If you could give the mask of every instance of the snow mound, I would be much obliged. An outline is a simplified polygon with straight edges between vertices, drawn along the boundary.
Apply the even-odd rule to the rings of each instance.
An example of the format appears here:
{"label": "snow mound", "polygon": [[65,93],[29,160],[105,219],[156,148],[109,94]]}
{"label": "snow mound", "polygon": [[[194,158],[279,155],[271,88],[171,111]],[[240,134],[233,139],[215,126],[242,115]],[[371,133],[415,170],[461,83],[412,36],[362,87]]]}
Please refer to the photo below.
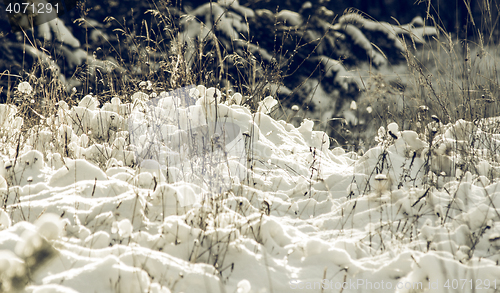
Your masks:
{"label": "snow mound", "polygon": [[[487,128],[497,120],[491,119],[476,123],[461,121],[446,126],[434,121],[421,133],[401,129],[395,122],[379,130],[376,139],[380,144],[361,155],[330,147],[329,137],[323,132],[315,130],[313,121],[305,119],[299,128],[269,116],[277,102],[271,97],[264,98],[255,114],[241,104],[241,95],[235,94],[225,99],[218,89],[198,86],[151,95],[140,92],[133,94],[133,103],[123,103],[116,97],[100,107],[97,97],[89,95],[73,108],[60,102],[57,117],[47,117],[54,125],[42,125],[21,134],[15,107],[0,105],[1,140],[0,189],[3,205],[0,211],[0,261],[1,291],[52,292],[291,292],[327,291],[360,292],[423,292],[428,289],[453,290],[455,280],[468,279],[476,286],[479,275],[486,292],[495,290],[500,243],[498,168],[498,153],[487,146],[499,136]],[[473,292],[475,287],[467,283],[460,292]],[[25,145],[17,145],[19,135],[27,135]],[[474,147],[464,148],[471,139],[478,140]]]}

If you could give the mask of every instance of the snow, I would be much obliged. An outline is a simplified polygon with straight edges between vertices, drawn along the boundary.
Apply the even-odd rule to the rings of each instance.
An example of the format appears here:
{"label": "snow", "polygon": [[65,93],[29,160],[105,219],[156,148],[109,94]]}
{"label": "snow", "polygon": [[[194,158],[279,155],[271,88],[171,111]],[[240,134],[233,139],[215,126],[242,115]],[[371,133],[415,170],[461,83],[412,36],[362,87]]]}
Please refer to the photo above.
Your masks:
{"label": "snow", "polygon": [[376,66],[380,66],[386,64],[386,58],[372,46],[371,42],[367,39],[360,29],[355,26],[351,24],[343,24],[341,29],[344,29],[345,33],[351,37],[354,43],[359,46],[364,50],[365,50],[367,54],[370,59]]}
{"label": "snow", "polygon": [[363,39],[363,35],[348,27],[352,23],[351,25],[371,31],[378,31],[384,33],[388,38],[394,42],[394,46],[404,52],[404,45],[401,40],[396,36],[401,35],[408,35],[412,41],[420,43],[425,43],[425,37],[438,35],[438,31],[436,27],[430,26],[424,26],[424,20],[420,17],[415,17],[410,23],[403,25],[393,25],[386,22],[380,22],[364,18],[364,17],[356,13],[347,13],[340,17],[337,24],[333,25],[333,28],[338,30],[347,28],[346,32],[352,38],[370,54],[368,50],[373,50],[372,46]]}
{"label": "snow", "polygon": [[260,102],[258,103],[259,105],[257,112],[261,112],[267,114],[268,114],[271,112],[272,108],[276,106],[278,103],[278,101],[271,96],[269,96],[265,98]]}
{"label": "snow", "polygon": [[[498,139],[497,133],[476,130],[478,123],[494,123],[492,119],[472,123],[464,121],[443,125],[433,121],[426,129],[436,131],[432,145],[416,132],[402,129],[394,122],[378,131],[377,145],[362,156],[339,148],[330,149],[330,139],[324,132],[315,130],[315,122],[306,118],[298,128],[269,116],[277,102],[273,97],[265,97],[255,113],[241,105],[242,96],[236,92],[222,103],[223,93],[217,89],[198,86],[153,95],[142,92],[132,94],[133,104],[124,103],[117,97],[101,106],[98,97],[87,95],[73,108],[60,101],[57,117],[47,117],[55,125],[43,126],[21,133],[15,107],[0,105],[1,140],[0,191],[4,205],[0,212],[0,279],[3,292],[260,292],[308,292],[312,290],[330,292],[451,292],[460,280],[460,292],[472,292],[478,284],[484,292],[493,292],[500,272],[497,265],[500,245],[498,167],[495,150],[485,151],[488,142]],[[475,165],[467,170],[460,169],[470,156],[459,149],[461,142],[477,138]],[[18,136],[25,133],[29,139],[17,148]]]}
{"label": "snow", "polygon": [[80,47],[80,43],[78,39],[74,37],[72,33],[69,30],[64,24],[62,20],[58,18],[54,18],[48,22],[49,25],[56,35],[57,40],[61,42],[69,45],[75,48],[76,48]]}
{"label": "snow", "polygon": [[[255,15],[252,9],[239,5],[238,0],[219,0],[221,1],[206,3],[189,12],[192,17],[186,17],[181,20],[181,25],[184,29],[178,33],[179,42],[171,45],[177,47],[177,44],[183,45],[184,43],[191,44],[197,39],[202,40],[216,39],[213,30],[221,31],[230,40],[240,41],[240,35],[247,33],[249,29],[248,24],[245,19],[253,17]],[[188,60],[190,69],[193,61],[191,57],[196,52],[189,45],[184,60]],[[219,41],[226,42],[225,40],[219,39]]]}
{"label": "snow", "polygon": [[303,20],[300,14],[296,12],[288,10],[282,10],[276,14],[276,19],[282,23],[286,25],[294,26],[298,26],[302,24]]}

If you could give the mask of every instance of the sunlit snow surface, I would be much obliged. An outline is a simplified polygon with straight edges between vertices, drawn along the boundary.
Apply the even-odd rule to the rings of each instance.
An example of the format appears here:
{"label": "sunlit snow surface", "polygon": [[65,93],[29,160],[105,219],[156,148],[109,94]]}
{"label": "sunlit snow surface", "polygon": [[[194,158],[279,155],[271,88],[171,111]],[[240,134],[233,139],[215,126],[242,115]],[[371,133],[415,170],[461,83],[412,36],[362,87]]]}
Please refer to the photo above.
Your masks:
{"label": "sunlit snow surface", "polygon": [[[267,116],[276,102],[270,97],[264,99],[257,114],[240,105],[242,97],[237,93],[215,106],[222,98],[220,91],[199,86],[184,91],[151,95],[139,92],[132,96],[133,103],[124,104],[117,97],[101,107],[95,97],[86,96],[76,108],[60,102],[57,117],[47,117],[46,125],[20,134],[21,121],[13,107],[0,104],[1,147],[0,186],[4,207],[0,212],[0,270],[3,291],[50,292],[332,292],[491,292],[500,287],[500,268],[496,266],[500,246],[499,195],[497,188],[498,167],[486,158],[497,158],[499,154],[481,151],[499,141],[497,135],[477,132],[488,145],[477,145],[476,172],[462,174],[456,163],[465,160],[457,148],[471,141],[472,124],[462,121],[447,125],[433,125],[437,130],[433,150],[412,131],[401,131],[394,123],[379,131],[379,145],[362,156],[337,148],[329,150],[329,138],[322,132],[313,130],[313,121],[305,120],[299,128]],[[27,139],[18,144],[20,135]]]}

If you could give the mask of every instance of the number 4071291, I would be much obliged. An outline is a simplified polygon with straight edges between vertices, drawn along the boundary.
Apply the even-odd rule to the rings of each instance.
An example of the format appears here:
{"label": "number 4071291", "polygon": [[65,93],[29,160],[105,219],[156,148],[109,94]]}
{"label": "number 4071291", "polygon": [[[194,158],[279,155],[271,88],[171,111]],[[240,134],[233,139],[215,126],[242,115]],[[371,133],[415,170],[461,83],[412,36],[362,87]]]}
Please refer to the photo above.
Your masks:
{"label": "number 4071291", "polygon": [[59,4],[57,3],[53,5],[50,3],[9,3],[6,8],[6,12],[11,13],[19,14],[20,13],[29,13],[33,14],[52,13],[52,12],[59,13]]}
{"label": "number 4071291", "polygon": [[467,288],[474,289],[496,289],[497,287],[496,279],[491,282],[487,279],[481,280],[483,279],[449,279],[444,283],[443,287],[450,289],[463,289]]}

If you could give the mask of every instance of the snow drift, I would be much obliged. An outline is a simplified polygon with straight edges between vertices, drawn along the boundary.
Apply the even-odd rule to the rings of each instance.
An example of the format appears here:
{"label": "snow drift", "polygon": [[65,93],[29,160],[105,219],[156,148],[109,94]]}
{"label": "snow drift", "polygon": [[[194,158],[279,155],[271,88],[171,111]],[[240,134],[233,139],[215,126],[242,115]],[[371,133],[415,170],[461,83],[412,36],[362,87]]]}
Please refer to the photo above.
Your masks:
{"label": "snow drift", "polygon": [[[500,270],[497,265],[500,244],[498,167],[493,161],[499,155],[485,150],[499,139],[496,134],[476,131],[477,125],[466,121],[445,125],[434,122],[428,126],[431,144],[414,131],[400,130],[395,123],[379,130],[379,145],[360,156],[330,146],[330,139],[324,132],[313,130],[314,123],[306,119],[299,128],[268,115],[277,102],[271,97],[264,98],[256,114],[241,104],[241,94],[226,97],[217,89],[198,86],[170,93],[148,94],[139,92],[132,95],[132,103],[122,103],[118,97],[101,106],[95,96],[87,96],[74,108],[60,101],[57,114],[27,132],[21,132],[22,118],[16,116],[16,107],[0,105],[1,140],[0,185],[3,207],[0,211],[0,271],[2,291],[53,292],[307,292],[394,292],[495,291]],[[472,140],[471,135],[489,144],[474,144],[474,160],[462,147]]]}

